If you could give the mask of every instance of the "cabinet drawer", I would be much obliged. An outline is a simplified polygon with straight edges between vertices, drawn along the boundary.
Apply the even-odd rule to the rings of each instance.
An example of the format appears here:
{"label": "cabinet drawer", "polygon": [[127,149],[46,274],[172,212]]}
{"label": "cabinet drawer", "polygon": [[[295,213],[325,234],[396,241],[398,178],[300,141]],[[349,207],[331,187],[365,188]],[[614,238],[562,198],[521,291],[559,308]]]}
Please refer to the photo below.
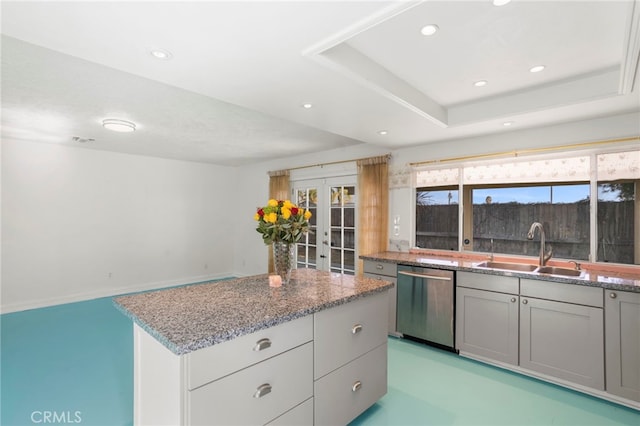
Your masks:
{"label": "cabinet drawer", "polygon": [[315,382],[314,387],[314,401],[315,405],[314,414],[315,425],[345,425],[363,412],[387,393],[387,344],[385,343],[380,346]]}
{"label": "cabinet drawer", "polygon": [[257,363],[312,340],[313,336],[313,319],[311,315],[234,339],[230,341],[192,352],[185,355],[188,370],[187,379],[187,388],[191,390],[241,369]]}
{"label": "cabinet drawer", "polygon": [[268,426],[294,426],[313,425],[313,398],[309,398],[309,399],[285,413],[268,424]]}
{"label": "cabinet drawer", "polygon": [[520,292],[521,296],[532,297],[544,299],[602,308],[604,303],[603,298],[603,289],[601,288],[552,282],[524,279],[520,279]]}
{"label": "cabinet drawer", "polygon": [[[312,368],[313,364],[313,343],[306,344],[192,391],[188,392],[187,400],[189,425],[235,425],[264,424],[311,397],[313,392]],[[258,387],[271,386],[271,391],[257,397]]]}
{"label": "cabinet drawer", "polygon": [[365,260],[364,263],[364,272],[369,273],[388,276],[392,277],[396,277],[397,273],[397,264],[384,262]]}
{"label": "cabinet drawer", "polygon": [[314,316],[314,378],[321,377],[385,342],[387,338],[388,308],[388,292],[384,291],[373,295],[364,297],[356,301],[318,312]]}
{"label": "cabinet drawer", "polygon": [[456,280],[457,286],[511,294],[519,294],[519,279],[516,277],[511,277],[469,272],[458,271]]}

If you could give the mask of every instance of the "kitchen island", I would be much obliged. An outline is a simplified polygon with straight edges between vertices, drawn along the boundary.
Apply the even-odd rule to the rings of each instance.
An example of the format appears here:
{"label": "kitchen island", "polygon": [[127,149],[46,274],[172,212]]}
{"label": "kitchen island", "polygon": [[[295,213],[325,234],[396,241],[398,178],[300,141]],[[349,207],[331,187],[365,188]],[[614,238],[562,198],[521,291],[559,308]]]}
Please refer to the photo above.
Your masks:
{"label": "kitchen island", "polygon": [[117,307],[134,321],[134,424],[299,424],[346,424],[383,396],[387,388],[387,328],[388,290],[394,285],[390,282],[305,269],[293,270],[290,284],[277,288],[269,287],[268,274],[175,288],[120,297],[114,300]]}

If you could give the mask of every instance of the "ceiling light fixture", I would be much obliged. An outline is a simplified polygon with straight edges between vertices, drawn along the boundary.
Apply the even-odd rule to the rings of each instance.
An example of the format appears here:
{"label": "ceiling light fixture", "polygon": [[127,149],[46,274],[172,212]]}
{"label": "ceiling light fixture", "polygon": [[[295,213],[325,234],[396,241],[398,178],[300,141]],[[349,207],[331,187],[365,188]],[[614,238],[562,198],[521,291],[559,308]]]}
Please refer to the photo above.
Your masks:
{"label": "ceiling light fixture", "polygon": [[309,109],[313,107],[313,104],[309,103],[305,103],[301,105],[303,106],[302,107],[306,109]]}
{"label": "ceiling light fixture", "polygon": [[514,122],[512,121],[506,121],[508,122],[504,122],[503,125],[503,126],[508,127],[514,124]]}
{"label": "ceiling light fixture", "polygon": [[128,121],[117,119],[104,119],[102,122],[103,127],[110,130],[120,132],[132,132],[136,130],[136,124]]}
{"label": "ceiling light fixture", "polygon": [[421,33],[426,36],[430,36],[434,34],[438,31],[439,27],[437,25],[433,24],[430,24],[425,26],[421,29]]}
{"label": "ceiling light fixture", "polygon": [[541,71],[545,69],[545,66],[543,65],[538,65],[538,66],[531,67],[529,71],[532,73],[536,73]]}
{"label": "ceiling light fixture", "polygon": [[488,84],[489,83],[485,80],[480,80],[473,83],[475,87],[482,87]]}
{"label": "ceiling light fixture", "polygon": [[493,5],[496,6],[502,6],[507,4],[510,3],[511,0],[493,0]]}
{"label": "ceiling light fixture", "polygon": [[161,60],[168,60],[172,58],[172,54],[169,52],[163,49],[154,49],[150,51],[150,54],[155,58]]}
{"label": "ceiling light fixture", "polygon": [[388,134],[388,131],[384,130],[382,130],[378,131],[379,136],[380,135],[384,135],[383,136]]}

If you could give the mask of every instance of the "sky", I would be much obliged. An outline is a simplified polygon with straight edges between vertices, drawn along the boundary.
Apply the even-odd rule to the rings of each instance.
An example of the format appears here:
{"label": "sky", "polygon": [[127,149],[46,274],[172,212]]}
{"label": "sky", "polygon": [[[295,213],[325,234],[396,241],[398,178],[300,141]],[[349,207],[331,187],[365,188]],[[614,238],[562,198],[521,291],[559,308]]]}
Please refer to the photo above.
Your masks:
{"label": "sky", "polygon": [[[550,202],[555,203],[572,203],[589,198],[589,184],[581,184],[579,185],[569,185],[511,188],[497,188],[479,189],[473,190],[474,204],[486,203],[487,197],[491,197],[491,203],[502,203],[517,202],[526,204],[539,202],[546,203]],[[429,204],[456,204],[459,202],[458,191],[436,190],[438,191],[429,191]],[[604,192],[599,188],[598,198],[602,200],[617,200],[617,192]],[[451,193],[451,198],[449,201],[449,193]]]}

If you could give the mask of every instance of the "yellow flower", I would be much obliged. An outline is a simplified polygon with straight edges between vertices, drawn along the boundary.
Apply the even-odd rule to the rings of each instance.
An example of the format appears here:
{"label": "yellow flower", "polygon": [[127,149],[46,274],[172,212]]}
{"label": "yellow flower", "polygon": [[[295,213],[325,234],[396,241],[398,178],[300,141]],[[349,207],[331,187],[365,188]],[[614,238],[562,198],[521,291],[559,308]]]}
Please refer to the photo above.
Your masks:
{"label": "yellow flower", "polygon": [[264,219],[267,222],[272,223],[276,223],[277,219],[277,213],[273,212],[271,213],[265,214]]}
{"label": "yellow flower", "polygon": [[283,203],[283,208],[291,209],[291,208],[295,206],[292,204],[290,200],[285,200]]}
{"label": "yellow flower", "polygon": [[312,214],[309,210],[306,210],[304,214],[304,218],[307,220],[309,220],[311,218]]}
{"label": "yellow flower", "polygon": [[260,215],[257,213],[255,213],[254,216],[254,220],[259,221],[260,219]]}
{"label": "yellow flower", "polygon": [[278,201],[274,199],[270,199],[268,202],[268,206],[271,207],[277,207],[278,205]]}
{"label": "yellow flower", "polygon": [[282,207],[281,212],[282,210],[282,215],[285,220],[287,220],[289,219],[291,215],[291,211],[290,208],[287,208],[286,205]]}

